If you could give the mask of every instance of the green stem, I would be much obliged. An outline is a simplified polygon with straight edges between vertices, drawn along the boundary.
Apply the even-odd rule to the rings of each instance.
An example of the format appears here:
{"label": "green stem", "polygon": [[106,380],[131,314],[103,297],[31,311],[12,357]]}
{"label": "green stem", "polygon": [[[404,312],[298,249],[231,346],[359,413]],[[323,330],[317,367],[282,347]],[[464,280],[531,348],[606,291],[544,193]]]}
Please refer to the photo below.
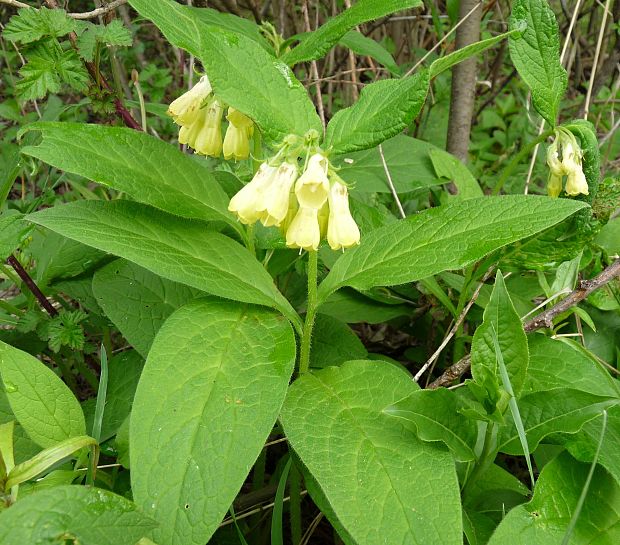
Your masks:
{"label": "green stem", "polygon": [[502,189],[505,183],[518,165],[531,151],[534,147],[543,142],[549,137],[555,133],[554,129],[549,129],[543,133],[524,147],[521,150],[512,160],[504,170],[499,180],[492,193],[494,195],[498,195]]}
{"label": "green stem", "polygon": [[306,313],[301,342],[301,346],[299,368],[299,374],[303,375],[309,370],[311,340],[317,307],[317,282],[318,260],[318,252],[311,249],[308,253],[308,296]]}

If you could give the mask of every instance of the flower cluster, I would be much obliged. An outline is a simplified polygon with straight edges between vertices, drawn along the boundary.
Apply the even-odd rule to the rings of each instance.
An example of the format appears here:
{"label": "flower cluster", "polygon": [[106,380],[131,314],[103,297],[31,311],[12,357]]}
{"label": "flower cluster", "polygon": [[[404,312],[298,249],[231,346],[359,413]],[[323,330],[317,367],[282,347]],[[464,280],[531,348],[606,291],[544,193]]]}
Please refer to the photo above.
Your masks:
{"label": "flower cluster", "polygon": [[210,156],[219,157],[223,150],[225,159],[243,160],[249,157],[249,140],[253,133],[253,122],[246,116],[232,107],[228,108],[227,116],[228,124],[223,141],[221,131],[224,104],[214,96],[208,77],[204,75],[192,89],[185,93],[170,104],[168,113],[181,128],[179,134],[179,143],[188,145],[200,154]]}
{"label": "flower cluster", "polygon": [[359,243],[360,233],[357,225],[350,213],[347,186],[330,167],[328,159],[319,151],[314,151],[307,160],[305,168],[300,176],[296,157],[281,158],[282,153],[262,164],[251,181],[238,192],[230,201],[229,210],[235,213],[243,223],[250,224],[260,220],[264,226],[278,226],[285,235],[287,247],[311,250],[317,250],[322,238],[326,238],[331,248],[335,250],[349,247]]}
{"label": "flower cluster", "polygon": [[582,151],[574,136],[570,131],[559,129],[553,142],[548,148],[547,153],[547,164],[550,170],[547,188],[548,195],[554,197],[558,197],[563,188],[563,176],[567,176],[567,180],[564,189],[567,194],[571,196],[575,196],[581,194],[588,195],[589,191],[587,181],[582,166]]}

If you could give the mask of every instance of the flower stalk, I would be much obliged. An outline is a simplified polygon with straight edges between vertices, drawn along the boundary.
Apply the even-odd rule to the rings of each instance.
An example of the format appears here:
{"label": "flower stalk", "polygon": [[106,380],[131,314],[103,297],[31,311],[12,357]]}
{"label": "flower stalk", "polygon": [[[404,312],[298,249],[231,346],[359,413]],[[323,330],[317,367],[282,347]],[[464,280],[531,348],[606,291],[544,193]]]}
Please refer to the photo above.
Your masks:
{"label": "flower stalk", "polygon": [[308,295],[306,312],[301,341],[299,365],[299,374],[302,375],[308,372],[310,363],[310,354],[312,334],[316,316],[317,306],[317,288],[318,266],[318,252],[311,249],[308,253]]}

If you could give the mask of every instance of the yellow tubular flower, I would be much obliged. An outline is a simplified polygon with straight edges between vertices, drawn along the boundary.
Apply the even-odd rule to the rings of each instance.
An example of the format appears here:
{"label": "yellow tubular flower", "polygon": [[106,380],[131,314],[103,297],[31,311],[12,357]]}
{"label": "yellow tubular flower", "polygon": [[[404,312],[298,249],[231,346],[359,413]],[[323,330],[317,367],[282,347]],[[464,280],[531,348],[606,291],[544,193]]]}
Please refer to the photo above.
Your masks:
{"label": "yellow tubular flower", "polygon": [[262,204],[265,191],[272,183],[278,168],[263,163],[250,182],[234,195],[229,204],[228,210],[236,214],[242,223],[247,224],[251,224],[255,222],[263,216]]}
{"label": "yellow tubular flower", "polygon": [[167,112],[173,119],[178,124],[182,126],[191,125],[196,118],[201,105],[206,98],[211,94],[212,88],[206,75],[205,74],[193,88],[182,95],[171,103]]}
{"label": "yellow tubular flower", "polygon": [[560,177],[565,174],[564,167],[562,163],[559,159],[557,147],[557,143],[553,142],[549,147],[547,151],[547,156],[546,158],[547,164],[552,174]]}
{"label": "yellow tubular flower", "polygon": [[198,110],[197,116],[191,125],[187,125],[182,127],[179,134],[179,142],[182,144],[187,144],[199,154],[218,157],[222,150],[221,121],[223,110],[221,104],[216,100],[212,100],[208,105],[204,106]]}
{"label": "yellow tubular flower", "polygon": [[320,242],[320,229],[318,219],[318,211],[316,208],[302,207],[297,212],[286,233],[286,242],[287,246],[295,248],[301,248],[307,250],[317,250]]}
{"label": "yellow tubular flower", "polygon": [[265,188],[261,204],[257,207],[262,213],[261,222],[266,226],[279,226],[286,218],[289,210],[291,189],[297,177],[298,172],[295,164],[287,162],[283,162],[277,169],[270,184]]}
{"label": "yellow tubular flower", "polygon": [[547,192],[550,197],[558,197],[562,190],[562,177],[556,175],[552,172],[550,172],[547,185]]}
{"label": "yellow tubular flower", "polygon": [[322,154],[316,152],[309,160],[307,168],[298,180],[296,184],[295,191],[297,198],[301,207],[312,208],[317,209],[321,208],[327,199],[330,185],[327,177],[328,161]]}
{"label": "yellow tubular flower", "polygon": [[224,156],[226,160],[233,158],[238,161],[249,158],[249,139],[253,132],[253,122],[246,116],[234,108],[230,107],[227,116],[229,123],[224,139],[223,148]]}
{"label": "yellow tubular flower", "polygon": [[573,148],[572,144],[569,142],[564,145],[562,152],[562,164],[567,175],[567,181],[565,190],[568,195],[575,196],[581,194],[588,195],[589,191],[587,181],[583,172],[581,161],[581,150]]}
{"label": "yellow tubular flower", "polygon": [[329,205],[330,211],[327,232],[327,239],[330,246],[333,250],[344,249],[360,243],[360,232],[358,227],[350,212],[347,187],[339,182],[334,182],[329,193]]}

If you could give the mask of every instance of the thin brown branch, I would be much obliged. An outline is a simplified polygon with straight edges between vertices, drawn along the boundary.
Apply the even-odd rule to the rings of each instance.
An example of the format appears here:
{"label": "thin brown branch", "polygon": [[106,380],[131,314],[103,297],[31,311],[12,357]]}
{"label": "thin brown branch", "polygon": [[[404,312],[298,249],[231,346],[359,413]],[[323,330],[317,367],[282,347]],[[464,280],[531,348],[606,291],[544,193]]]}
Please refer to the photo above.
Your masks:
{"label": "thin brown branch", "polygon": [[14,255],[8,257],[7,262],[15,271],[20,278],[39,302],[42,307],[47,311],[50,316],[54,317],[58,315],[58,312],[48,300],[28,273]]}
{"label": "thin brown branch", "polygon": [[[580,281],[579,286],[560,302],[529,320],[524,325],[524,330],[528,333],[541,329],[553,327],[553,319],[565,312],[585,299],[593,292],[602,287],[612,280],[620,275],[620,258],[605,269],[597,276],[593,279]],[[467,355],[444,371],[445,372],[428,387],[432,389],[449,385],[454,381],[461,377],[470,367],[471,363],[471,356]]]}
{"label": "thin brown branch", "polygon": [[79,13],[69,13],[68,16],[72,18],[82,20],[95,18],[108,13],[114,10],[118,7],[127,3],[129,0],[114,0],[106,5],[98,8],[89,12]]}
{"label": "thin brown branch", "polygon": [[32,6],[16,0],[0,0],[0,4],[3,4],[18,8],[31,8]]}

